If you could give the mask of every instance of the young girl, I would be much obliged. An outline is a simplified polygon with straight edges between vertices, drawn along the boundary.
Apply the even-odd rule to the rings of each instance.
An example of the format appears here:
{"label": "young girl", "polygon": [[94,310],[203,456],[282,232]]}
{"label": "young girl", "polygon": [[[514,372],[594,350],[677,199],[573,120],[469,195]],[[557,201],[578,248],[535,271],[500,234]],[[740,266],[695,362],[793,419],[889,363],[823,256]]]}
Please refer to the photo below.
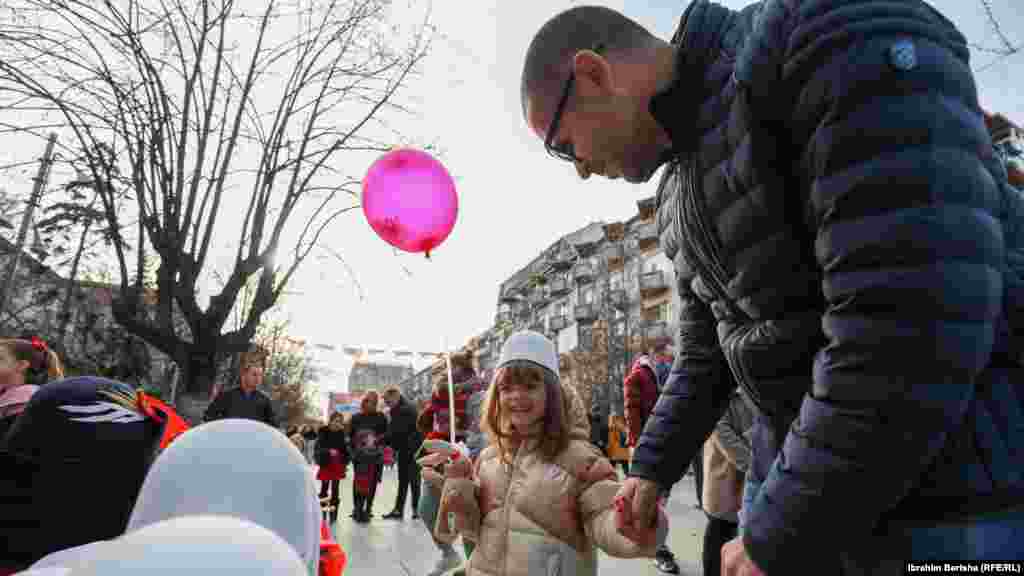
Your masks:
{"label": "young girl", "polygon": [[668,529],[664,514],[659,514],[657,531],[653,525],[640,545],[618,533],[614,498],[620,486],[614,469],[589,442],[586,427],[573,424],[574,405],[559,383],[557,355],[552,342],[539,333],[527,331],[512,335],[506,342],[485,404],[482,424],[491,442],[471,469],[464,458],[457,458],[447,466],[442,503],[435,529],[437,538],[451,542],[456,532],[477,544],[465,570],[468,576],[502,573],[511,576],[558,573],[594,576],[597,572],[597,547],[614,557],[653,557],[658,539]]}
{"label": "young girl", "polygon": [[34,337],[30,339],[10,339],[0,340],[0,438],[3,435],[23,409],[38,387],[51,380],[63,377],[63,368],[57,355],[40,339]]}
{"label": "young girl", "polygon": [[332,525],[336,522],[340,500],[340,480],[345,478],[349,455],[344,419],[344,415],[340,413],[334,413],[331,417],[328,425],[321,429],[317,442],[317,461],[319,466],[317,478],[321,483],[319,496],[322,501],[328,497],[330,490],[330,521]]}

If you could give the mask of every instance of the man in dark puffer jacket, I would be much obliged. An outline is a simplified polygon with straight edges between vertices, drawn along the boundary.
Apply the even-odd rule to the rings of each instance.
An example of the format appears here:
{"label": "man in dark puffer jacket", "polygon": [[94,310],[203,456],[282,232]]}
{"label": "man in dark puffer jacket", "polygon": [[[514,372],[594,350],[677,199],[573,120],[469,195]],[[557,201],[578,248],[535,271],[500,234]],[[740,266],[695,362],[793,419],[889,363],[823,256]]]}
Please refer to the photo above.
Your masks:
{"label": "man in dark puffer jacket", "polygon": [[1024,327],[1020,265],[1020,197],[1011,194],[982,120],[964,38],[949,21],[920,0],[768,0],[737,12],[700,0],[690,4],[670,45],[614,10],[576,7],[553,18],[537,33],[526,55],[521,94],[525,119],[551,155],[573,162],[581,178],[596,174],[643,183],[667,162],[657,193],[662,247],[675,264],[681,301],[676,364],[633,456],[631,476],[620,494],[631,499],[633,523],[651,522],[658,488],[675,483],[720,418],[735,384],[742,386],[757,408],[742,537],[722,548],[726,574],[799,574],[809,567],[821,574],[901,574],[906,560],[1020,558],[1024,553],[1024,373],[1017,359],[1021,345],[1011,326]]}

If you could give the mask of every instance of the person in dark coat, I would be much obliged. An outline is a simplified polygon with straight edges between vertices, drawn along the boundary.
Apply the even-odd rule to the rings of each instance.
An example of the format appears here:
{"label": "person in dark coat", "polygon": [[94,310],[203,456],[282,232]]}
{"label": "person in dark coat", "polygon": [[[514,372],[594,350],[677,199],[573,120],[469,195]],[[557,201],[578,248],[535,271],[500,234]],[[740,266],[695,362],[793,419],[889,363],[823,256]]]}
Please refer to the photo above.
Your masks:
{"label": "person in dark coat", "polygon": [[257,352],[247,352],[241,354],[239,359],[240,379],[239,387],[219,393],[208,407],[203,418],[208,422],[225,418],[243,418],[261,421],[272,427],[278,427],[271,399],[257,388],[262,384],[265,367],[265,354]]}
{"label": "person in dark coat", "polygon": [[319,495],[321,501],[330,495],[329,504],[331,508],[330,520],[332,524],[336,521],[340,502],[339,485],[341,479],[345,478],[347,465],[350,458],[343,414],[335,413],[331,417],[328,425],[323,427],[317,436],[316,451],[318,468],[317,478],[322,483]]}
{"label": "person in dark coat", "polygon": [[394,452],[398,470],[398,492],[393,510],[382,518],[402,520],[404,513],[406,497],[411,490],[411,501],[414,520],[420,496],[420,485],[414,456],[420,443],[416,442],[419,435],[416,427],[417,413],[416,408],[402,396],[400,389],[396,387],[390,387],[384,391],[383,399],[389,410],[390,420],[386,441]]}
{"label": "person in dark coat", "polygon": [[0,437],[0,543],[0,574],[12,574],[29,568],[33,563],[54,552],[120,536],[125,530],[141,486],[157,454],[169,415],[158,406],[151,405],[130,385],[98,377],[71,377],[47,383],[34,394],[5,436]]}
{"label": "person in dark coat", "polygon": [[350,430],[349,443],[351,456],[354,466],[353,497],[354,510],[353,517],[359,523],[368,523],[373,516],[372,511],[377,485],[380,481],[383,464],[383,450],[388,424],[386,416],[377,409],[378,394],[371,390],[364,395],[361,404],[361,411],[353,415],[349,426]]}
{"label": "person in dark coat", "polygon": [[526,52],[520,92],[525,121],[552,156],[571,162],[582,179],[594,174],[644,183],[663,167],[656,198],[661,247],[675,265],[680,303],[675,365],[638,443],[621,497],[631,504],[625,533],[653,521],[659,487],[677,481],[726,409],[731,391],[741,385],[757,409],[740,537],[723,547],[724,574],[799,574],[809,566],[829,574],[902,574],[907,560],[1024,558],[1024,460],[1018,453],[1024,442],[1024,372],[1015,353],[1024,327],[1021,200],[1010,187],[983,120],[965,38],[950,21],[922,0],[765,0],[737,12],[704,0],[690,2],[670,43],[614,10],[583,5],[558,14],[541,27]]}

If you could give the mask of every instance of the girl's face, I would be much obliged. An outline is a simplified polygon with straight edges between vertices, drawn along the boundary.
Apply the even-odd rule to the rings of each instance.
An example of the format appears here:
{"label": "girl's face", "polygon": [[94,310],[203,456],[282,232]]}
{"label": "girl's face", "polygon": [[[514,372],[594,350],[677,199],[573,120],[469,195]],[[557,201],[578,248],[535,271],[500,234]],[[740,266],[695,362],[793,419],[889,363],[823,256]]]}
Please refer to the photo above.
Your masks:
{"label": "girl's face", "polygon": [[26,360],[16,360],[12,351],[6,346],[0,346],[0,390],[25,384],[25,377],[29,364]]}
{"label": "girl's face", "polygon": [[498,401],[502,414],[508,418],[508,422],[517,432],[524,433],[543,420],[546,406],[546,390],[542,378],[532,377],[518,379],[502,378],[497,387],[499,395]]}

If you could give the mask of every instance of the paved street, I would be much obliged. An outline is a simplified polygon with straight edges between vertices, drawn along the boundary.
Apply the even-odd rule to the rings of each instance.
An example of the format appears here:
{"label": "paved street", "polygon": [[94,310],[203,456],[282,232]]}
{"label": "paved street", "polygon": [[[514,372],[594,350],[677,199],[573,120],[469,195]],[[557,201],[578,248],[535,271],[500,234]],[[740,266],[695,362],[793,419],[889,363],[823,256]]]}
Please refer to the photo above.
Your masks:
{"label": "paved street", "polygon": [[[397,470],[386,471],[375,503],[374,520],[366,525],[355,524],[348,516],[351,511],[351,478],[342,482],[342,505],[335,533],[349,558],[346,574],[371,574],[375,576],[423,576],[431,570],[439,555],[428,535],[422,522],[410,520],[408,510],[404,521],[383,520],[379,517],[392,509],[397,488]],[[700,554],[705,520],[702,512],[695,508],[693,477],[687,477],[674,487],[668,508],[671,525],[669,541],[686,576],[700,575]],[[599,573],[604,575],[623,574],[642,576],[655,576],[660,574],[648,560],[625,560],[610,558],[602,554]]]}

